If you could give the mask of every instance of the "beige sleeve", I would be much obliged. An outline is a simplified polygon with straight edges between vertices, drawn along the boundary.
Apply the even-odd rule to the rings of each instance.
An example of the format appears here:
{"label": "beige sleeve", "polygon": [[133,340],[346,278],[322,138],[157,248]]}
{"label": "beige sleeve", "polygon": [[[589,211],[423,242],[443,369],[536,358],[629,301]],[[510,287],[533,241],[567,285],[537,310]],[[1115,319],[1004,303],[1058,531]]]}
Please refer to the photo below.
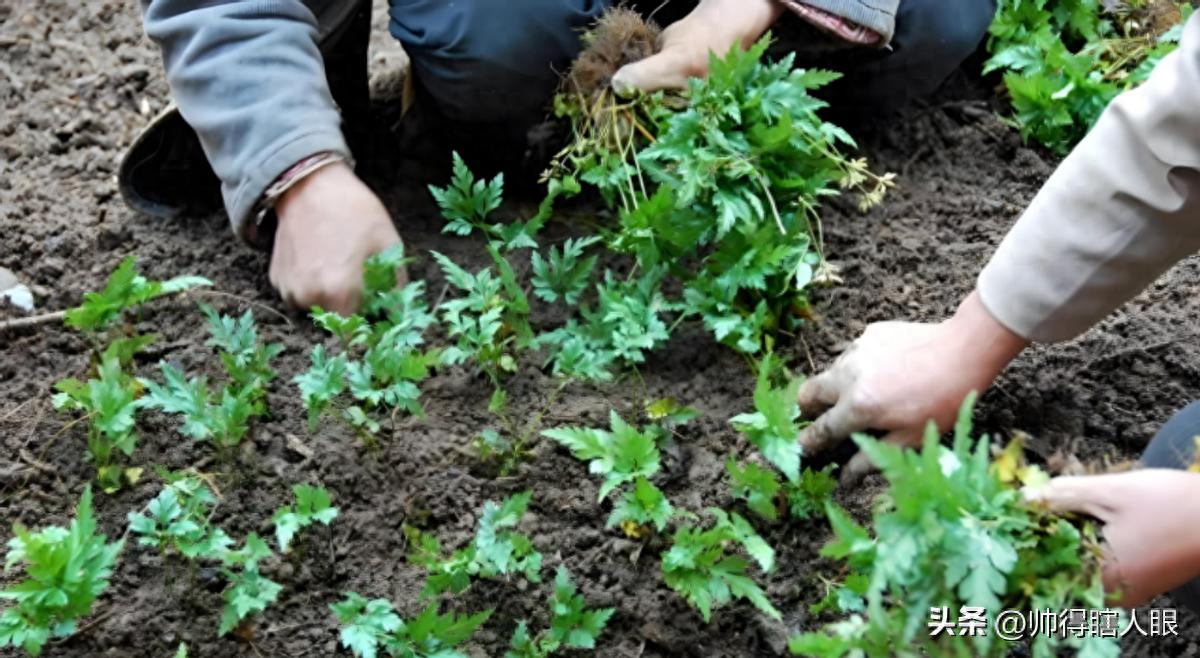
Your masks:
{"label": "beige sleeve", "polygon": [[1004,240],[977,280],[983,304],[998,321],[1028,340],[1047,342],[1068,339],[1083,332],[1146,287],[1178,261],[1200,249],[1200,16],[1198,12],[1187,24],[1180,49],[1162,61],[1146,84],[1119,97],[1102,116],[1097,125],[1055,172]]}

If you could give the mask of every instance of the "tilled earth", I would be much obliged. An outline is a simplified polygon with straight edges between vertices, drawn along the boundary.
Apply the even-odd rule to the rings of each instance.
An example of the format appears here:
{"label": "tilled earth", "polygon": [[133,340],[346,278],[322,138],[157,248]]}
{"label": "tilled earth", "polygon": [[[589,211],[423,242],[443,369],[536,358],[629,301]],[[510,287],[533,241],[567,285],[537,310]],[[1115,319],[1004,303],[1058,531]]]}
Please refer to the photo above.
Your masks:
{"label": "tilled earth", "polygon": [[[221,580],[203,570],[194,583],[176,566],[129,544],[108,589],[76,636],[49,646],[45,656],[167,657],[184,640],[194,656],[340,656],[330,603],[350,590],[391,599],[405,616],[419,610],[420,572],[406,564],[402,524],[420,525],[454,547],[468,540],[482,502],[530,488],[537,493],[523,528],[552,567],[566,563],[591,604],[617,607],[597,656],[779,656],[788,634],[813,627],[806,606],[823,596],[819,577],[832,575],[832,566],[815,555],[830,533],[821,523],[790,523],[762,529],[779,554],[777,572],[761,579],[785,620],[775,624],[741,604],[722,610],[707,625],[661,582],[653,550],[602,528],[608,511],[596,504],[596,484],[582,464],[545,443],[511,476],[499,478],[465,450],[470,439],[495,421],[486,411],[489,389],[483,380],[460,368],[437,374],[422,386],[428,419],[402,419],[376,450],[366,450],[350,432],[331,422],[310,435],[291,377],[306,368],[308,349],[325,338],[301,315],[284,309],[266,281],[267,257],[235,242],[222,215],[166,222],[128,211],[117,195],[115,175],[122,150],[168,99],[154,47],[142,36],[134,3],[25,1],[0,3],[0,263],[31,287],[41,312],[73,306],[130,253],[152,278],[189,273],[211,277],[220,293],[205,298],[228,313],[252,306],[266,338],[286,345],[270,400],[275,419],[258,427],[232,462],[216,462],[209,448],[179,436],[172,421],[147,413],[134,464],[215,471],[223,500],[216,520],[236,536],[269,532],[271,511],[286,501],[295,482],[321,483],[332,491],[343,515],[328,529],[314,531],[294,556],[266,564],[267,575],[285,586],[279,601],[255,621],[252,639],[216,638]],[[820,321],[785,349],[801,370],[824,367],[870,322],[893,319],[938,320],[950,314],[999,240],[1054,167],[1054,159],[1022,142],[992,116],[996,104],[966,84],[946,89],[941,99],[863,137],[864,150],[877,168],[900,173],[900,186],[884,206],[865,216],[834,203],[824,215],[828,253],[842,268],[845,284],[815,295]],[[1029,350],[984,398],[978,425],[995,434],[1030,432],[1033,452],[1045,459],[1066,455],[1094,464],[1132,460],[1172,412],[1200,396],[1200,358],[1194,318],[1200,315],[1200,262],[1190,258],[1100,326],[1075,341]],[[726,420],[749,408],[752,379],[743,360],[686,324],[642,370],[646,389],[629,380],[606,387],[571,385],[547,410],[545,425],[603,424],[611,407],[632,418],[644,400],[668,396],[704,410],[668,455],[664,488],[675,504],[694,510],[730,503],[722,467],[726,455],[748,451]],[[93,470],[84,460],[83,431],[48,406],[52,384],[87,369],[85,342],[55,323],[0,335],[0,517],[34,527],[64,522]],[[365,164],[364,174],[390,207],[413,254],[432,249],[480,266],[486,257],[479,243],[440,235],[441,222],[413,171],[446,172],[448,159],[426,166],[387,153]],[[545,588],[483,582],[452,604],[460,610],[498,609],[469,645],[472,656],[500,656],[517,619],[544,622]],[[194,371],[214,368],[193,303],[166,301],[149,308],[140,323],[162,336],[139,365],[146,374],[161,357]],[[510,399],[516,418],[532,418],[546,403],[556,384],[531,357],[510,383]],[[148,476],[139,485],[96,500],[103,529],[111,538],[123,534],[126,513],[152,498],[160,484]],[[1181,656],[1197,654],[1196,617],[1180,612],[1180,637],[1127,640],[1126,656]],[[880,484],[872,479],[839,501],[861,515]],[[426,257],[411,270],[437,294],[445,282]],[[394,111],[380,99],[376,130],[386,130]],[[21,315],[0,307],[0,319]]]}

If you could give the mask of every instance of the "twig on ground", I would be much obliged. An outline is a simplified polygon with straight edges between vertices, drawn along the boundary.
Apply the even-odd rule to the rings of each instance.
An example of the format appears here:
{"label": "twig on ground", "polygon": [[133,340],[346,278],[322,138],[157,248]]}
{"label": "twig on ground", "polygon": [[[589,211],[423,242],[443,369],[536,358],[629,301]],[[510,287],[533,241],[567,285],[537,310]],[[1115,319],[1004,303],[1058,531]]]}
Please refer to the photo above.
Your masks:
{"label": "twig on ground", "polygon": [[11,330],[33,327],[56,322],[62,322],[65,318],[65,311],[58,311],[32,316],[15,318],[7,320],[0,321],[0,332]]}

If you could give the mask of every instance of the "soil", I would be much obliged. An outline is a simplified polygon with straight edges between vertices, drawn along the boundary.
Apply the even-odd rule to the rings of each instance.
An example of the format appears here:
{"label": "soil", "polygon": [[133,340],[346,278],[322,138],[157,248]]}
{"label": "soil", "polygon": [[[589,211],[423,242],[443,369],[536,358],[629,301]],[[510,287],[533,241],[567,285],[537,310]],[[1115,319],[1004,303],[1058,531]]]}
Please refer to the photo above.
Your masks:
{"label": "soil", "polygon": [[[128,544],[110,586],[76,636],[49,646],[44,656],[166,657],[184,640],[196,657],[342,655],[329,605],[347,591],[391,599],[406,617],[419,609],[420,571],[406,564],[403,523],[419,525],[453,547],[468,540],[482,502],[531,488],[537,493],[524,526],[551,568],[565,562],[591,604],[617,607],[596,656],[779,656],[788,634],[814,627],[806,607],[823,595],[819,577],[832,575],[832,566],[815,555],[830,533],[818,522],[763,527],[779,555],[777,572],[761,579],[785,620],[775,624],[741,603],[719,611],[707,625],[660,581],[657,560],[639,544],[602,529],[608,510],[596,504],[597,482],[567,453],[543,443],[511,476],[498,478],[464,450],[470,439],[495,421],[485,410],[490,391],[482,380],[461,368],[438,374],[422,386],[427,419],[401,419],[377,450],[368,450],[347,430],[329,421],[311,435],[290,378],[307,367],[307,350],[324,337],[302,315],[286,310],[266,281],[267,257],[235,242],[223,215],[167,222],[133,213],[118,198],[114,176],[123,148],[168,99],[155,49],[142,35],[134,3],[23,0],[0,5],[0,263],[32,288],[41,311],[67,308],[98,286],[125,255],[134,253],[146,274],[158,279],[188,272],[208,276],[222,294],[205,298],[228,313],[252,306],[266,338],[286,345],[270,402],[275,419],[259,426],[232,463],[214,461],[211,450],[178,435],[172,421],[147,413],[135,464],[215,471],[223,499],[216,520],[236,536],[270,530],[270,513],[288,500],[293,482],[321,483],[332,491],[342,514],[329,529],[310,533],[292,557],[267,563],[266,574],[286,586],[279,600],[255,621],[252,639],[216,638],[221,581],[203,570],[196,585],[154,554]],[[900,185],[887,204],[865,216],[834,202],[823,216],[829,255],[842,268],[845,284],[816,294],[819,322],[785,349],[803,371],[826,366],[868,323],[892,319],[935,320],[949,316],[1002,236],[1054,167],[1054,157],[1028,146],[994,117],[995,102],[975,84],[951,85],[938,100],[862,137],[863,150],[878,169],[900,173]],[[1096,465],[1133,459],[1172,412],[1200,396],[1200,349],[1193,318],[1200,316],[1200,260],[1187,260],[1079,340],[1028,350],[982,400],[978,425],[1000,436],[1025,430],[1036,454],[1047,460],[1059,452]],[[716,344],[699,327],[686,325],[643,369],[644,389],[631,379],[606,387],[571,385],[547,411],[546,425],[603,423],[612,407],[631,419],[645,399],[669,396],[703,410],[670,452],[663,489],[676,504],[694,510],[731,503],[723,477],[724,458],[748,450],[726,419],[750,408],[751,376],[741,358]],[[48,406],[52,383],[87,369],[86,344],[57,323],[0,336],[0,519],[34,527],[65,522],[93,470],[84,460],[83,432]],[[449,171],[446,162],[419,166],[387,156],[366,164],[365,176],[386,202],[414,254],[434,248],[481,266],[486,257],[479,243],[440,235],[441,222],[414,171]],[[468,645],[471,656],[500,656],[517,619],[544,623],[546,585],[479,583],[453,605],[461,610],[498,609]],[[192,302],[167,302],[148,308],[140,325],[163,336],[138,365],[146,373],[160,357],[199,372],[213,367]],[[151,475],[132,488],[96,497],[101,526],[111,538],[123,534],[126,513],[150,500],[161,484]],[[544,406],[556,382],[529,362],[511,379],[510,400],[516,418],[531,418]],[[1127,640],[1126,656],[1196,656],[1200,631],[1190,613],[1180,611],[1179,638]],[[862,515],[880,486],[874,477],[838,501]],[[436,296],[445,282],[429,258],[411,268]],[[0,319],[19,315],[15,309],[0,309]]]}

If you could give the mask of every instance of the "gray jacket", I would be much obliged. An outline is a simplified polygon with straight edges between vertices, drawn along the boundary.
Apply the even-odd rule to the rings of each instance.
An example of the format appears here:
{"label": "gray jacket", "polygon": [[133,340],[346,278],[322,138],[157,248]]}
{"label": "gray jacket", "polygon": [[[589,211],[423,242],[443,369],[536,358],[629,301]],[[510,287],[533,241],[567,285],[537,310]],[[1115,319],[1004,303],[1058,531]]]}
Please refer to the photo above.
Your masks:
{"label": "gray jacket", "polygon": [[[310,2],[308,7],[298,0],[238,0],[199,2],[192,0],[142,0],[146,33],[161,47],[167,80],[182,115],[196,131],[210,163],[221,182],[223,198],[236,233],[246,239],[253,227],[252,211],[268,186],[295,163],[316,152],[331,151],[350,157],[341,129],[339,112],[330,93],[318,44],[321,38],[316,17],[309,5],[323,13],[357,5],[353,2]],[[322,20],[321,25],[336,26],[344,21]]]}
{"label": "gray jacket", "polygon": [[985,307],[1005,326],[1033,342],[1069,339],[1087,329],[1149,285],[1175,263],[1200,250],[1200,12],[1188,21],[1179,50],[1162,60],[1146,84],[1117,98],[1091,132],[1059,167],[1003,241],[978,279],[978,289]]}

